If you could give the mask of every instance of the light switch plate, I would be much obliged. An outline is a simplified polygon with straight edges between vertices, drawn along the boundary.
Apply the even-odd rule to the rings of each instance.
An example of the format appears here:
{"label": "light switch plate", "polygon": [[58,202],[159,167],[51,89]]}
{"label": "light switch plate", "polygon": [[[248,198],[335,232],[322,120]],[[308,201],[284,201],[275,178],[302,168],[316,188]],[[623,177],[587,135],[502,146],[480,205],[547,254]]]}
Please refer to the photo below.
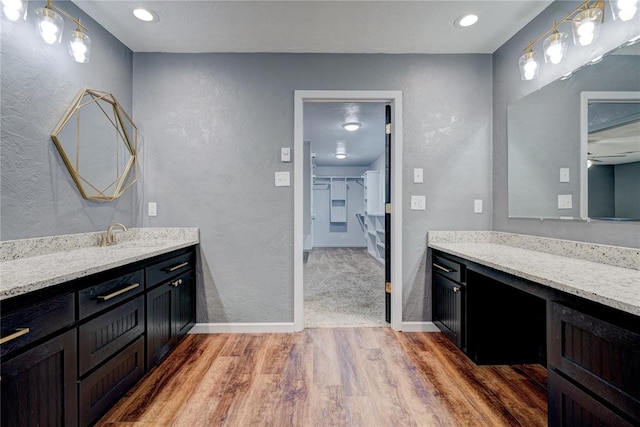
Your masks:
{"label": "light switch plate", "polygon": [[290,186],[290,173],[287,171],[278,171],[280,172],[275,172],[275,186],[278,187],[286,187]]}
{"label": "light switch plate", "polygon": [[413,182],[416,183],[423,183],[423,168],[415,168],[413,169],[414,177]]}
{"label": "light switch plate", "polygon": [[157,203],[155,202],[148,202],[148,216],[157,216]]}
{"label": "light switch plate", "polygon": [[474,213],[482,213],[483,209],[483,200],[481,199],[475,199],[474,202]]}
{"label": "light switch plate", "polygon": [[566,183],[570,182],[570,173],[569,168],[560,168],[560,182]]}
{"label": "light switch plate", "polygon": [[411,197],[411,210],[425,210],[426,208],[426,196],[420,196],[414,195],[412,196]]}
{"label": "light switch plate", "polygon": [[558,209],[572,209],[572,196],[570,195],[558,195]]}
{"label": "light switch plate", "polygon": [[284,162],[290,162],[291,160],[291,149],[288,147],[285,147],[281,148],[281,161]]}

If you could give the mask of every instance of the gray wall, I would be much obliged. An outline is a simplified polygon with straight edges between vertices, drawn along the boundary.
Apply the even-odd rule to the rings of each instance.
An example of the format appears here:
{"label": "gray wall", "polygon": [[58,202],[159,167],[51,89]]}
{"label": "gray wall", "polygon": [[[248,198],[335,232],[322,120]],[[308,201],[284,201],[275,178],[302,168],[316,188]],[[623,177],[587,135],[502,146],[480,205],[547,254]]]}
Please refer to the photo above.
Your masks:
{"label": "gray wall", "polygon": [[[462,229],[489,230],[491,213],[473,214],[473,198],[491,201],[491,55],[427,55],[157,54],[134,54],[134,79],[135,119],[141,124],[144,146],[144,201],[158,202],[158,217],[144,218],[143,226],[200,226],[204,284],[199,296],[198,320],[214,322],[293,322],[293,187],[274,187],[274,171],[292,170],[292,165],[279,162],[279,147],[293,146],[293,98],[295,89],[368,90],[403,90],[404,183],[403,256],[404,320],[430,320],[428,292],[425,288],[426,230]],[[409,211],[411,194],[427,195],[427,211]],[[425,184],[412,184],[412,168],[424,167]]]}
{"label": "gray wall", "polygon": [[590,217],[596,218],[605,217],[616,217],[615,212],[614,169],[614,165],[600,165],[594,164],[588,170],[588,179],[589,183],[588,190],[588,210]]}
{"label": "gray wall", "polygon": [[13,23],[2,17],[0,58],[2,63],[0,108],[1,124],[0,142],[1,186],[0,239],[4,240],[104,230],[112,222],[117,221],[136,226],[135,203],[135,190],[129,190],[119,201],[100,203],[83,200],[49,136],[80,90],[85,87],[111,92],[129,113],[132,107],[132,52],[72,4],[64,1],[59,4],[74,17],[79,17],[88,28],[93,44],[92,56],[88,65],[72,62],[65,43],[72,22],[66,21],[62,45],[48,46],[36,37],[33,20],[35,8],[44,6],[45,2],[30,2],[27,20]]}
{"label": "gray wall", "polygon": [[631,218],[640,219],[640,181],[638,177],[640,177],[640,162],[631,162],[633,163],[620,164],[615,166],[615,209],[616,217],[625,218]]}
{"label": "gray wall", "polygon": [[[493,54],[493,230],[503,231],[607,244],[635,247],[640,247],[640,223],[615,223],[603,221],[557,220],[510,219],[508,215],[507,156],[507,106],[526,95],[555,80],[564,74],[588,62],[591,58],[609,51],[637,34],[640,16],[626,23],[609,19],[605,23],[595,44],[591,47],[579,49],[570,45],[567,61],[555,66],[543,66],[537,79],[525,82],[520,79],[517,62],[528,42],[550,27],[554,19],[558,19],[577,6],[579,2],[560,1],[553,3],[535,19]],[[536,46],[540,56],[540,47]]]}

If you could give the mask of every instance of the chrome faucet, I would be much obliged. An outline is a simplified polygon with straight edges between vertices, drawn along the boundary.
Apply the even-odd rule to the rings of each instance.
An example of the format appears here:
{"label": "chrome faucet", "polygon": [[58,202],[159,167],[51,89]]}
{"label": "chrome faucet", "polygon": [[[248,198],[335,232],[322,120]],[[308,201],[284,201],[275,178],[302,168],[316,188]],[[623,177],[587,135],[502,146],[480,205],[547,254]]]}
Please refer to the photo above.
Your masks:
{"label": "chrome faucet", "polygon": [[113,233],[113,227],[120,227],[124,232],[128,231],[127,227],[120,223],[112,223],[108,228],[105,234],[101,234],[100,246],[104,247],[112,245],[116,243],[114,234]]}

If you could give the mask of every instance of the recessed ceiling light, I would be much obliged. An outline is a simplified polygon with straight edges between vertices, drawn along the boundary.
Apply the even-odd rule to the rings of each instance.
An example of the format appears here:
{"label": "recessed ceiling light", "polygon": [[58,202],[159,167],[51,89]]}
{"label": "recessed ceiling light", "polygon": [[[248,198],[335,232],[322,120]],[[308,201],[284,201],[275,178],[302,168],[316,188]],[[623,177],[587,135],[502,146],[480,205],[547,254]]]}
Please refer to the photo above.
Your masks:
{"label": "recessed ceiling light", "polygon": [[147,22],[158,22],[159,20],[158,15],[154,12],[151,10],[143,8],[135,8],[132,13],[133,13],[136,18],[142,21]]}
{"label": "recessed ceiling light", "polygon": [[341,125],[346,130],[351,132],[356,131],[360,128],[361,124],[357,122],[348,122]]}
{"label": "recessed ceiling light", "polygon": [[467,14],[461,16],[454,21],[454,26],[458,28],[463,28],[471,26],[475,24],[478,20],[479,19],[477,15],[473,14]]}

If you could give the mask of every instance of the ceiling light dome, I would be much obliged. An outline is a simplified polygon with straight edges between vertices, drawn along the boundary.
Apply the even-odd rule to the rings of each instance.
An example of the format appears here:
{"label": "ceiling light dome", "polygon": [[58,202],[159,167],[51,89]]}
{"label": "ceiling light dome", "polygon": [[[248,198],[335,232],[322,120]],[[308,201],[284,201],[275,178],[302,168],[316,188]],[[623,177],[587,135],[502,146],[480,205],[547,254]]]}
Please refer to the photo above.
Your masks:
{"label": "ceiling light dome", "polygon": [[356,131],[360,128],[361,124],[357,122],[349,122],[342,124],[342,126],[345,130],[352,132]]}
{"label": "ceiling light dome", "polygon": [[335,156],[338,159],[345,159],[347,157],[346,153],[336,153]]}
{"label": "ceiling light dome", "polygon": [[135,17],[140,20],[146,22],[158,22],[159,19],[157,14],[153,11],[149,9],[143,8],[135,8],[132,12]]}
{"label": "ceiling light dome", "polygon": [[461,16],[454,21],[454,26],[458,28],[463,28],[471,26],[475,24],[478,20],[479,19],[477,15],[473,14],[466,14]]}

